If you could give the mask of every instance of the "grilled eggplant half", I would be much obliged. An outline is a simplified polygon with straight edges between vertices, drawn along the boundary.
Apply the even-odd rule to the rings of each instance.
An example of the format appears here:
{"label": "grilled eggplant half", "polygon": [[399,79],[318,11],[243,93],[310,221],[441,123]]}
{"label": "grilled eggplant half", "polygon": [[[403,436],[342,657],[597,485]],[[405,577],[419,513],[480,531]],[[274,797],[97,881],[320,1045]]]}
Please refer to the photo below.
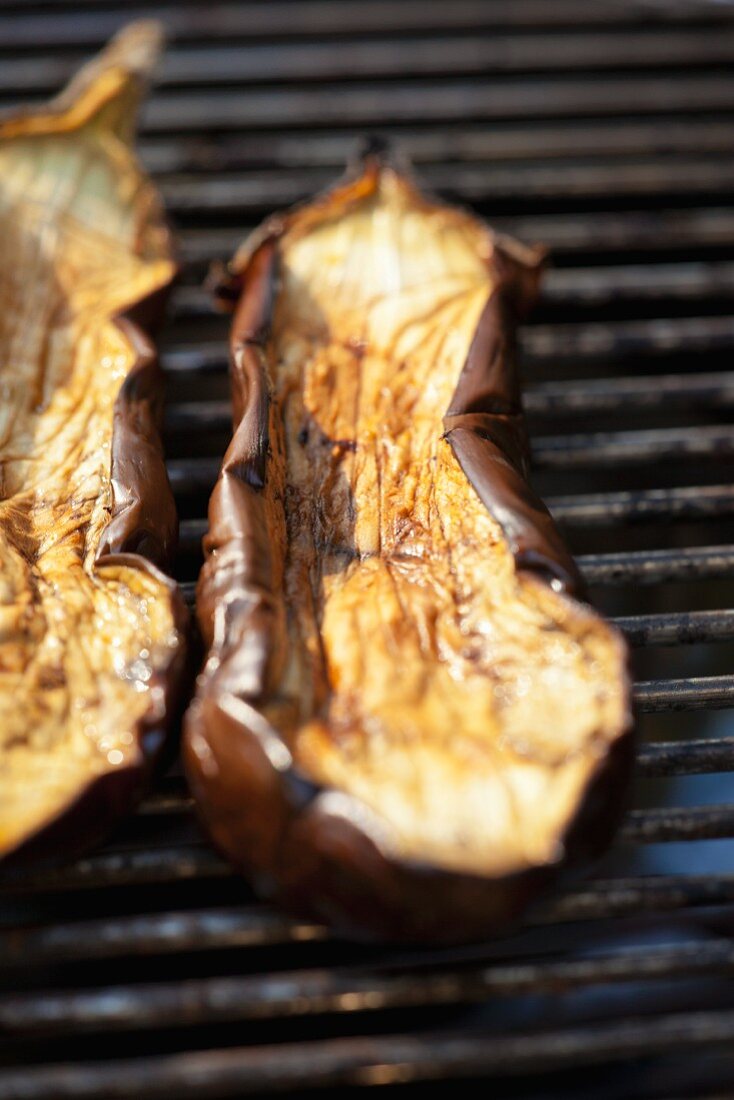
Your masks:
{"label": "grilled eggplant half", "polygon": [[136,162],[131,146],[138,103],[160,43],[157,26],[146,23],[130,26],[49,105],[0,119],[0,590],[0,860],[5,866],[55,859],[89,846],[131,807],[164,743],[182,686],[185,612],[174,584],[162,572],[175,546],[177,523],[157,428],[162,394],[161,374],[149,334],[175,270],[159,197]]}
{"label": "grilled eggplant half", "polygon": [[386,156],[373,151],[347,180],[317,200],[270,221],[245,245],[231,265],[231,369],[235,430],[211,500],[197,608],[208,654],[185,725],[185,763],[195,799],[216,846],[250,877],[261,892],[353,935],[400,940],[459,940],[485,936],[502,928],[567,866],[604,848],[618,819],[631,758],[627,653],[621,637],[584,602],[579,575],[548,513],[526,483],[527,446],[514,353],[515,321],[534,299],[542,254],[497,236],[471,214],[428,199]]}

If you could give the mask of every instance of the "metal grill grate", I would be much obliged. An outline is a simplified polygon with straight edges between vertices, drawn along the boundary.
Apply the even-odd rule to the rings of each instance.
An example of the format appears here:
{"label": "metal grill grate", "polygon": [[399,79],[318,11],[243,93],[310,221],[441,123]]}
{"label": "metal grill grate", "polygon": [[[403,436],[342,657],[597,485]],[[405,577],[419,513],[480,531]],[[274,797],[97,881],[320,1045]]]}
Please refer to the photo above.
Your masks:
{"label": "metal grill grate", "polygon": [[208,260],[228,256],[249,226],[274,207],[305,196],[336,175],[364,127],[396,135],[431,185],[474,206],[502,229],[552,246],[556,264],[522,344],[538,486],[563,525],[598,601],[633,643],[642,739],[635,799],[617,846],[595,876],[543,905],[516,934],[486,946],[440,951],[375,950],[335,941],[318,926],[293,920],[258,904],[201,839],[179,771],[169,775],[104,850],[53,873],[19,879],[5,890],[0,908],[0,1100],[70,1097],[212,1097],[392,1084],[406,1094],[451,1087],[509,1097],[707,1097],[733,1095],[734,731],[725,709],[734,705],[734,450],[734,319],[733,10],[706,0],[451,0],[277,0],[243,3],[160,2],[138,12],[114,0],[28,0],[22,5],[0,0],[0,104],[46,95],[128,17],[156,13],[167,23],[172,43],[145,120],[141,146],[179,228],[184,266],[163,354],[169,380],[168,464],[182,519],[179,576],[192,599],[207,498],[229,430],[224,319],[214,317],[200,280]]}

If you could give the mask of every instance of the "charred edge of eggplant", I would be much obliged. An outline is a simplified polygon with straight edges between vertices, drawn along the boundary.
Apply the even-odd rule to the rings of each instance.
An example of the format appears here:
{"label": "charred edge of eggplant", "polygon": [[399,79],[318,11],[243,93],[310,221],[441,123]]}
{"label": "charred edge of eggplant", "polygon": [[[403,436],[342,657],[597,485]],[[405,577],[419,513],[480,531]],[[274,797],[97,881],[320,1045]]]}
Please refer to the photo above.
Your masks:
{"label": "charred edge of eggplant", "polygon": [[281,770],[274,763],[272,750],[254,730],[235,720],[205,690],[188,709],[184,742],[184,764],[202,825],[219,852],[253,883],[258,893],[300,916],[322,922],[355,940],[403,943],[453,943],[478,941],[504,932],[529,909],[604,853],[615,833],[627,804],[626,797],[634,764],[634,744],[631,721],[609,749],[591,780],[562,841],[558,861],[495,877],[447,870],[431,864],[391,857],[359,822],[358,803],[347,795],[336,812],[328,807],[329,790],[315,786],[292,767]]}
{"label": "charred edge of eggplant", "polygon": [[[164,674],[156,673],[150,682],[151,689],[163,688],[164,710],[161,719],[143,715],[131,731],[140,750],[139,763],[93,777],[56,816],[0,857],[0,882],[32,869],[51,867],[84,853],[104,840],[116,824],[133,810],[158,774],[171,761],[174,750],[173,740],[188,699],[187,685],[191,678],[188,638],[191,626],[188,611],[176,583],[159,570],[170,566],[176,547],[177,523],[175,505],[164,462],[160,426],[164,379],[150,335],[161,324],[170,287],[166,284],[114,318],[136,352],[136,359],[121,386],[114,405],[111,447],[111,475],[113,482],[113,506],[97,551],[97,562],[130,566],[157,576],[166,586],[180,647]],[[118,481],[125,470],[138,472],[135,483]],[[141,437],[140,424],[144,420],[147,430]]]}
{"label": "charred edge of eggplant", "polygon": [[620,792],[627,792],[634,764],[634,743],[629,730],[615,741],[589,785],[575,816],[561,842],[564,852],[556,863],[526,868],[497,878],[446,870],[435,866],[392,859],[349,818],[314,812],[296,819],[281,848],[281,860],[289,870],[298,868],[298,878],[280,883],[271,895],[297,914],[324,922],[356,940],[402,943],[454,943],[478,941],[507,931],[516,921],[605,852],[617,829],[627,802]]}
{"label": "charred edge of eggplant", "polygon": [[[390,856],[358,821],[359,803],[346,794],[314,784],[291,764],[279,763],[268,736],[227,711],[227,699],[216,681],[232,655],[222,652],[221,638],[213,642],[213,622],[222,587],[216,584],[216,564],[209,555],[199,582],[198,612],[203,636],[211,647],[209,671],[205,666],[185,722],[184,763],[200,819],[215,847],[252,881],[259,893],[356,939],[401,942],[466,942],[497,934],[506,929],[537,900],[607,849],[623,814],[634,761],[633,720],[628,707],[626,724],[600,761],[561,840],[562,853],[558,861],[495,877],[451,870]],[[444,435],[471,484],[505,532],[519,571],[530,571],[555,589],[585,600],[583,581],[548,512],[526,481],[529,451],[514,353],[515,322],[535,300],[538,271],[529,269],[498,240],[491,262],[499,270],[499,282],[490,295],[444,421]],[[231,334],[232,386],[237,411],[235,432],[221,476],[238,477],[254,489],[246,474],[254,455],[235,454],[239,425],[246,416],[256,414],[262,439],[266,441],[268,405],[256,410],[242,401],[248,387],[237,366],[236,347],[269,330],[277,270],[277,240],[285,223],[282,216],[265,225],[249,258],[234,275],[240,295]],[[260,629],[262,674],[258,692],[237,695],[254,714],[266,693],[269,676],[268,644]],[[210,522],[245,540],[235,515],[221,516],[214,493],[210,507]],[[324,806],[334,794],[344,803],[337,813]],[[527,252],[539,270],[543,255]],[[472,456],[462,439],[471,440],[478,455]],[[263,263],[264,245],[271,253],[270,263]]]}
{"label": "charred edge of eggplant", "polygon": [[[151,689],[163,688],[164,714],[156,720],[145,714],[131,731],[140,750],[140,759],[137,764],[104,773],[81,786],[77,795],[53,818],[4,855],[0,861],[0,885],[22,878],[29,872],[50,869],[82,855],[104,841],[119,822],[129,815],[170,761],[173,754],[173,734],[178,727],[187,701],[187,669],[190,663],[184,642],[164,675],[155,675],[150,682]],[[175,631],[185,640],[189,627],[189,616],[182,599],[175,588],[170,589]],[[122,554],[107,559],[116,563],[129,565],[150,572],[150,564],[138,555]]]}
{"label": "charred edge of eggplant", "polygon": [[538,269],[525,266],[499,249],[494,252],[494,267],[499,269],[499,282],[490,295],[481,316],[450,405],[444,417],[444,435],[470,484],[502,529],[519,569],[528,571],[579,599],[586,600],[586,586],[548,511],[528,482],[530,450],[523,411],[519,373],[516,362],[516,330],[518,320],[532,305],[537,293]]}

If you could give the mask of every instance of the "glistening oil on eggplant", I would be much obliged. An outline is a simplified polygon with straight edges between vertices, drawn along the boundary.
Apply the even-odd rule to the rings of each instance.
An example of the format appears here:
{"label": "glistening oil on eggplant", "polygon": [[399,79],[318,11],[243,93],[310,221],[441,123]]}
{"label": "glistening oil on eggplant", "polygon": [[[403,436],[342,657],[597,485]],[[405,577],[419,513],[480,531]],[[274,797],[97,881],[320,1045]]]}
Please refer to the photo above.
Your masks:
{"label": "glistening oil on eggplant", "polygon": [[132,147],[137,109],[161,43],[157,24],[141,23],[128,27],[48,105],[6,115],[0,122],[0,233],[8,260],[0,273],[0,370],[2,377],[0,548],[2,583],[0,651],[0,855],[3,873],[77,854],[102,838],[143,792],[174,728],[184,692],[187,614],[175,584],[161,570],[170,565],[177,538],[177,520],[159,435],[163,384],[153,339],[175,271],[171,240],[158,195],[137,164]]}
{"label": "glistening oil on eggplant", "polygon": [[514,351],[516,323],[534,299],[543,254],[495,235],[470,214],[425,197],[384,152],[371,150],[354,173],[314,201],[264,223],[231,264],[229,294],[236,293],[230,352],[235,428],[210,505],[204,564],[198,586],[198,615],[208,654],[184,728],[185,765],[199,811],[215,844],[264,894],[353,936],[410,941],[457,941],[487,936],[504,928],[567,869],[603,851],[621,814],[632,755],[626,648],[620,636],[585,603],[578,573],[547,511],[527,484],[527,444]]}

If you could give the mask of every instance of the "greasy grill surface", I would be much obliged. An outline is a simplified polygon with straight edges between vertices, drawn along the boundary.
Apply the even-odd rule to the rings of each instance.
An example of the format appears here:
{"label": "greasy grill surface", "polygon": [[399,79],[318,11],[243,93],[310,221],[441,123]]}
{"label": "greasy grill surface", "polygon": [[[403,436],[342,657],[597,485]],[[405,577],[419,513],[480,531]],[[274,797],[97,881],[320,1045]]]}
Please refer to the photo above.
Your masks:
{"label": "greasy grill surface", "polygon": [[[734,539],[733,208],[734,12],[705,0],[590,3],[585,0],[455,0],[450,4],[410,0],[273,0],[269,3],[157,3],[172,42],[143,126],[142,150],[179,228],[184,273],[173,300],[167,340],[169,467],[183,522],[178,572],[191,599],[208,495],[229,430],[225,353],[227,321],[214,315],[200,285],[208,260],[224,258],[263,214],[332,180],[365,127],[397,136],[427,181],[528,242],[544,240],[555,254],[541,303],[522,337],[538,488],[555,512],[602,609],[615,619],[633,644],[640,721],[639,780],[619,844],[596,874],[543,905],[515,935],[487,946],[441,951],[372,950],[333,941],[320,928],[265,909],[203,843],[176,768],[105,849],[53,873],[17,880],[3,892],[0,914],[0,1097],[215,1097],[394,1083],[417,1095],[428,1081],[514,1096],[713,1096],[731,1087],[733,1065],[734,735],[726,708],[734,705]],[[43,98],[135,10],[109,0],[30,0],[21,6],[0,0],[0,104]]]}

